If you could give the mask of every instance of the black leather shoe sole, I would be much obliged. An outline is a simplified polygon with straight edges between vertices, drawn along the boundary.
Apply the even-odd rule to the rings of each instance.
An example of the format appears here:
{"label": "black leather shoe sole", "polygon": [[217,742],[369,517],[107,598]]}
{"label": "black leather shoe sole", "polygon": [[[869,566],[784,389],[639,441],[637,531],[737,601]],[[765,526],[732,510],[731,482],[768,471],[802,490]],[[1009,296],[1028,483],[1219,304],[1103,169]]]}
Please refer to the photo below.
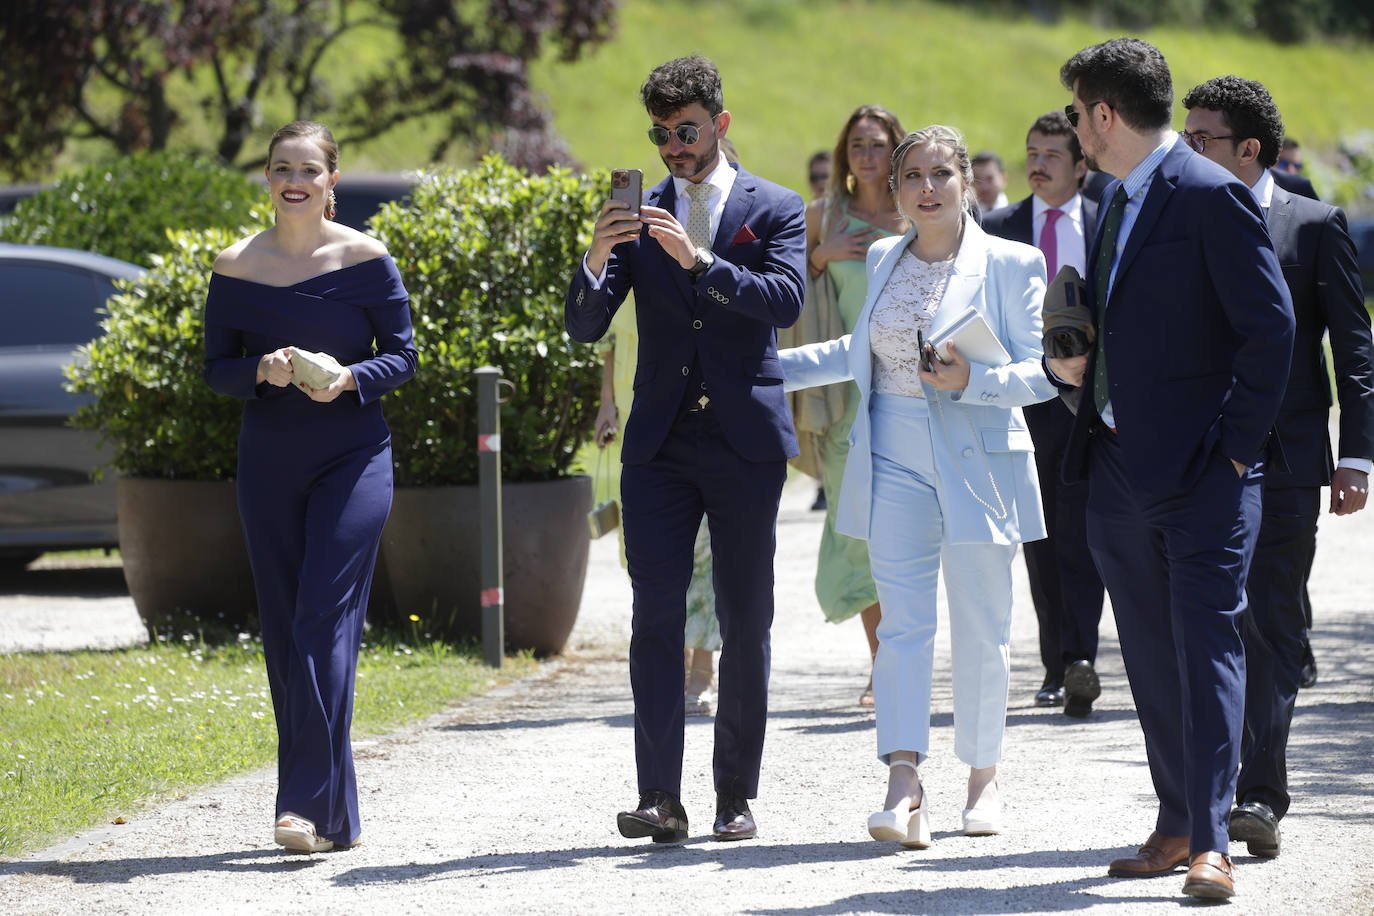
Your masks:
{"label": "black leather shoe sole", "polygon": [[1228,826],[1228,835],[1231,840],[1247,843],[1248,853],[1261,858],[1276,858],[1280,852],[1280,832],[1276,823],[1272,824],[1261,815],[1237,808],[1231,815]]}
{"label": "black leather shoe sole", "polygon": [[666,843],[684,841],[687,837],[686,824],[679,824],[676,819],[670,819],[666,825],[637,816],[634,812],[622,812],[617,815],[617,824],[620,834],[627,838],[637,838],[650,837],[656,843]]}
{"label": "black leather shoe sole", "polygon": [[1066,668],[1064,682],[1065,703],[1064,711],[1069,717],[1081,718],[1085,717],[1090,713],[1093,701],[1101,695],[1100,681],[1091,664],[1086,662],[1075,662]]}

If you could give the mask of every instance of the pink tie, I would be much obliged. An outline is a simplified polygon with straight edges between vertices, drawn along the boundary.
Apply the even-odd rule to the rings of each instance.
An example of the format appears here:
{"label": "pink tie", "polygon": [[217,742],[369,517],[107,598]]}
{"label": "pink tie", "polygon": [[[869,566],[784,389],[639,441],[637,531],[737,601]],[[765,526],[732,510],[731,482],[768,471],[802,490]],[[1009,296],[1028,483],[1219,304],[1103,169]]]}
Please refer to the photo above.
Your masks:
{"label": "pink tie", "polygon": [[1062,210],[1051,208],[1046,211],[1046,220],[1041,232],[1038,245],[1046,260],[1047,266],[1047,277],[1053,279],[1058,269],[1056,220],[1064,214]]}

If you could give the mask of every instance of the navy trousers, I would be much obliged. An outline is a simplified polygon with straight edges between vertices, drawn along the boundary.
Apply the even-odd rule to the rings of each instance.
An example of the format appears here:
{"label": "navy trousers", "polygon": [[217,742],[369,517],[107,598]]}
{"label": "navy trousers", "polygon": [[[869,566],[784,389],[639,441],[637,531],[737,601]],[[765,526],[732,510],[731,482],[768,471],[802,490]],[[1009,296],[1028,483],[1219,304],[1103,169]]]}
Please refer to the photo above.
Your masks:
{"label": "navy trousers", "polygon": [[1228,850],[1228,818],[1235,793],[1245,699],[1246,663],[1240,632],[1246,579],[1259,531],[1262,475],[1253,469],[1240,479],[1230,461],[1214,450],[1194,487],[1163,500],[1143,500],[1132,488],[1115,435],[1099,427],[1090,446],[1088,535],[1092,553],[1113,603],[1124,663],[1142,728],[1150,773],[1159,802],[1156,829],[1167,836],[1189,836],[1191,853]]}
{"label": "navy trousers", "polygon": [[1099,625],[1103,608],[1104,587],[1088,548],[1086,517],[1088,486],[1085,482],[1065,483],[1059,475],[1074,416],[1059,397],[1022,408],[1032,438],[1048,536],[1022,545],[1031,594],[1039,626],[1040,651],[1046,682],[1062,684],[1066,664],[1079,660],[1096,661]]}
{"label": "navy trousers", "polygon": [[716,790],[756,798],[767,713],[777,511],[787,468],[784,461],[755,463],[744,460],[729,445],[712,410],[681,414],[653,461],[622,467],[622,511],[628,568],[634,594],[629,671],[635,706],[635,748],[639,791],[657,789],[680,795],[684,733],[684,634],[687,588],[691,577],[693,544],[704,512],[710,529],[716,609],[723,643],[717,670],[717,707],[714,725],[714,780]]}
{"label": "navy trousers", "polygon": [[1317,523],[1320,511],[1321,489],[1317,487],[1266,489],[1263,493],[1263,511],[1258,543],[1247,585],[1248,605],[1242,624],[1247,670],[1246,697],[1241,762],[1236,795],[1237,803],[1263,801],[1282,819],[1290,805],[1286,767],[1286,748],[1298,691],[1308,615],[1307,584],[1315,554]]}
{"label": "navy trousers", "polygon": [[350,733],[358,652],[381,532],[392,502],[392,466],[390,442],[378,410],[375,419],[339,413],[344,424],[330,430],[318,424],[313,432],[333,439],[292,438],[295,447],[280,448],[282,430],[255,424],[247,414],[240,440],[238,499],[253,571],[263,634],[264,652],[279,737],[277,815],[289,810],[313,821],[320,836],[341,844],[351,844],[361,832]]}

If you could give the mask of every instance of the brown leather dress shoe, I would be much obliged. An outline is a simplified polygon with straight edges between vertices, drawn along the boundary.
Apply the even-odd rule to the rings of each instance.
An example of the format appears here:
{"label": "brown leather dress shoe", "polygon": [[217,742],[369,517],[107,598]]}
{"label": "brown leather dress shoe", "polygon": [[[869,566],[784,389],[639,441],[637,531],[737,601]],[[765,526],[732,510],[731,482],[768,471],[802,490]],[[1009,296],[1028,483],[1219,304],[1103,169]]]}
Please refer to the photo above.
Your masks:
{"label": "brown leather dress shoe", "polygon": [[756,825],[746,799],[742,796],[725,793],[717,793],[717,812],[713,828],[714,839],[726,841],[753,838],[757,832]]}
{"label": "brown leather dress shoe", "polygon": [[1227,899],[1234,895],[1234,877],[1232,860],[1227,855],[1213,850],[1196,854],[1191,859],[1183,890],[1184,894],[1195,898],[1206,899]]}
{"label": "brown leather dress shoe", "polygon": [[642,793],[637,810],[618,813],[617,823],[620,833],[627,838],[651,837],[655,843],[675,842],[687,839],[688,818],[678,798],[672,794],[661,790],[650,790]]}
{"label": "brown leather dress shoe", "polygon": [[1114,877],[1153,877],[1169,873],[1188,860],[1189,837],[1170,837],[1155,831],[1137,851],[1135,855],[1114,860],[1109,864],[1108,875]]}

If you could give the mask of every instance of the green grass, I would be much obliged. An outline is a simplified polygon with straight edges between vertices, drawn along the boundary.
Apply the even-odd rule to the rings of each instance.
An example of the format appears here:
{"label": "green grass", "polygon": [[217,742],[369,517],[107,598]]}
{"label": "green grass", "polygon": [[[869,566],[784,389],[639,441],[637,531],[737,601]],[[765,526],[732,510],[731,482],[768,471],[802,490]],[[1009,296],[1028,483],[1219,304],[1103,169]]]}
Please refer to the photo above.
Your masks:
{"label": "green grass", "polygon": [[[132,814],[156,802],[275,761],[276,734],[260,641],[246,637],[210,645],[189,633],[142,648],[113,652],[0,655],[0,855],[16,855],[69,835],[87,826]],[[368,636],[359,660],[353,736],[374,735],[433,713],[508,679],[531,673],[536,663],[527,655],[510,660],[499,674],[481,664],[479,650],[454,648],[425,638],[418,631],[407,636]]]}
{"label": "green grass", "polygon": [[[534,84],[548,96],[558,128],[587,167],[640,166],[651,177],[665,172],[643,130],[649,124],[637,97],[640,84],[652,67],[676,55],[699,51],[715,60],[723,75],[726,104],[734,119],[729,132],[749,170],[803,192],[806,160],[814,150],[831,148],[849,112],[862,103],[880,103],[896,112],[908,131],[935,122],[961,128],[971,148],[1000,151],[1012,176],[1008,194],[1014,200],[1029,193],[1022,174],[1025,131],[1036,116],[1069,101],[1057,78],[1060,65],[1078,49],[1123,33],[1072,19],[1048,26],[1026,17],[921,0],[836,0],[806,3],[783,0],[627,0],[621,6],[618,36],[587,59],[568,66],[544,61],[534,69]],[[1178,127],[1185,119],[1181,99],[1189,88],[1218,74],[1233,73],[1264,81],[1284,113],[1289,133],[1300,139],[1312,160],[1333,149],[1341,135],[1374,127],[1374,45],[1324,43],[1292,46],[1206,29],[1162,28],[1138,33],[1162,49],[1174,74]],[[1331,187],[1329,160],[1308,167],[1320,191]]]}

